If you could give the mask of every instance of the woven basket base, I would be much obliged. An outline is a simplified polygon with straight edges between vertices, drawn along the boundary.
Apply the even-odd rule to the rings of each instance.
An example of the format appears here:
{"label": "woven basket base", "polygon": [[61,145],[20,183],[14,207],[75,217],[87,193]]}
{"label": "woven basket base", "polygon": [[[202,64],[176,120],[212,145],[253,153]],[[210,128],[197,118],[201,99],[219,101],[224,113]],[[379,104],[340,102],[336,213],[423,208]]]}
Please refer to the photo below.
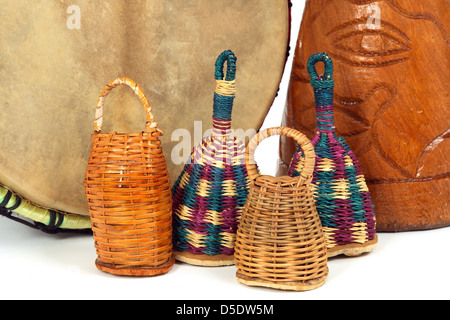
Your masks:
{"label": "woven basket base", "polygon": [[238,272],[236,272],[236,277],[239,282],[246,285],[251,286],[265,287],[283,290],[290,291],[306,291],[315,289],[321,287],[326,281],[328,274],[328,267],[326,273],[326,274],[319,278],[313,280],[305,281],[279,282],[275,282],[249,277]]}
{"label": "woven basket base", "polygon": [[354,243],[346,245],[336,246],[332,248],[329,248],[327,251],[328,258],[343,254],[347,256],[358,256],[364,253],[365,253],[369,252],[373,250],[377,244],[378,240],[378,236],[376,234],[374,238],[374,239],[366,242],[365,244]]}
{"label": "woven basket base", "polygon": [[122,276],[132,276],[136,277],[155,276],[167,273],[171,270],[176,260],[172,257],[169,261],[162,265],[156,268],[154,267],[145,268],[147,267],[123,268],[117,268],[109,264],[102,263],[97,260],[95,261],[96,266],[99,270],[110,274]]}
{"label": "woven basket base", "polygon": [[234,255],[229,255],[221,254],[212,256],[204,254],[195,254],[188,252],[177,251],[173,251],[176,260],[187,263],[192,265],[203,266],[209,266],[213,267],[218,266],[230,266],[235,264],[234,259]]}

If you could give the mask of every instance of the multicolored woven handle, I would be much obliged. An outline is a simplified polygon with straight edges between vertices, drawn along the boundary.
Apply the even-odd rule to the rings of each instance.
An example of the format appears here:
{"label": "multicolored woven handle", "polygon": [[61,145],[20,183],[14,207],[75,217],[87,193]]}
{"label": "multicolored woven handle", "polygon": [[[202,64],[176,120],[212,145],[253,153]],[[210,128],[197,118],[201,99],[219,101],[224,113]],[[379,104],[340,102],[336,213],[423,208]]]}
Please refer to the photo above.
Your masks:
{"label": "multicolored woven handle", "polygon": [[254,157],[255,151],[260,142],[261,142],[267,138],[276,135],[282,135],[294,139],[301,149],[305,157],[305,161],[302,162],[303,166],[296,177],[298,181],[297,185],[310,182],[312,178],[315,164],[315,153],[314,148],[309,139],[303,134],[297,130],[285,127],[275,127],[263,130],[259,132],[252,138],[247,146],[245,158],[249,179],[254,180],[260,176]]}
{"label": "multicolored woven handle", "polygon": [[[237,58],[231,50],[226,50],[220,54],[215,63],[215,71],[216,87],[214,95],[213,114],[213,128],[216,134],[225,134],[231,127],[231,116],[236,90],[235,85],[236,63]],[[225,76],[223,70],[226,61],[227,65],[227,70]]]}
{"label": "multicolored woven handle", "polygon": [[111,82],[105,87],[100,96],[98,100],[94,124],[96,133],[100,133],[102,129],[103,123],[103,108],[105,101],[106,97],[110,91],[120,85],[126,85],[133,89],[135,93],[141,101],[145,109],[147,118],[146,127],[147,131],[150,131],[152,129],[157,128],[158,125],[154,118],[150,105],[145,95],[140,87],[137,83],[130,79],[125,77],[126,78],[118,78]]}
{"label": "multicolored woven handle", "polygon": [[[310,75],[310,81],[314,89],[315,88],[334,88],[334,81],[332,77],[333,75],[333,63],[330,57],[326,53],[322,52],[311,56],[308,61],[307,68]],[[315,66],[320,61],[324,63],[325,67],[324,75],[320,76],[318,75]]]}
{"label": "multicolored woven handle", "polygon": [[[310,83],[314,90],[316,105],[316,126],[319,131],[334,131],[335,129],[333,103],[334,84],[333,75],[333,63],[330,57],[325,53],[318,53],[310,57],[308,61],[307,68],[310,75]],[[315,66],[320,61],[325,64],[325,68],[324,75],[320,76],[317,73]]]}

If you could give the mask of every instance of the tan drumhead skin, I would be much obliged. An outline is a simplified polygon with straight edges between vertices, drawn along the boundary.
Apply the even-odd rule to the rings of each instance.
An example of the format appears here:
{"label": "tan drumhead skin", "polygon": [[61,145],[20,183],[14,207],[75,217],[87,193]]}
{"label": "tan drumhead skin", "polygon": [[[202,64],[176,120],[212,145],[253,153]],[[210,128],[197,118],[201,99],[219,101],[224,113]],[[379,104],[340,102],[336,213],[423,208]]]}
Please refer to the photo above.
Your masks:
{"label": "tan drumhead skin", "polygon": [[[157,122],[165,134],[162,140],[172,184],[178,176],[184,164],[175,165],[171,159],[172,148],[180,142],[171,140],[172,132],[179,127],[189,130],[193,138],[194,121],[203,121],[203,131],[211,127],[213,94],[215,86],[214,65],[217,56],[225,49],[233,50],[237,57],[236,96],[233,113],[233,128],[259,128],[276,94],[285,64],[288,33],[288,6],[285,0],[258,1],[182,1],[146,0],[127,1],[76,1],[79,11],[70,7],[70,2],[40,0],[29,2],[0,0],[0,105],[0,183],[10,188],[25,198],[42,206],[73,213],[88,215],[83,183],[90,146],[90,136],[94,129],[94,120],[97,98],[106,84],[117,77],[129,77],[140,85],[150,102]],[[128,88],[118,88],[106,99],[103,131],[136,132],[145,130],[145,113],[140,102]],[[80,17],[80,29],[71,29],[67,26],[74,26]]]}

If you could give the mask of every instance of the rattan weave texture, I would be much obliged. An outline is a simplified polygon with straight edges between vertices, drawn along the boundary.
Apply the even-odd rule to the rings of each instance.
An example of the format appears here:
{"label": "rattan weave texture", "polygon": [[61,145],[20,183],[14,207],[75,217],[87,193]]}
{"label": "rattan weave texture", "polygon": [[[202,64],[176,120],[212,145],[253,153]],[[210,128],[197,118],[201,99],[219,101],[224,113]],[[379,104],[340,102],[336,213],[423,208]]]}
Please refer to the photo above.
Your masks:
{"label": "rattan weave texture", "polygon": [[[100,270],[117,275],[146,276],[161,274],[169,271],[173,265],[172,248],[172,202],[169,177],[164,156],[159,138],[163,132],[158,129],[149,104],[140,87],[133,81],[127,78],[119,78],[108,84],[100,96],[97,107],[95,126],[95,131],[92,135],[91,148],[85,179],[85,190],[88,203],[97,254],[96,265]],[[133,133],[102,133],[103,107],[106,96],[117,85],[127,85],[133,89],[143,104],[147,115],[146,131]]]}
{"label": "rattan weave texture", "polygon": [[[303,134],[296,130],[284,127],[264,129],[251,140],[246,150],[246,163],[251,182],[248,198],[242,214],[238,229],[235,250],[235,259],[237,270],[236,276],[239,281],[248,285],[261,286],[289,290],[302,291],[317,288],[325,283],[328,273],[326,243],[315,204],[311,184],[312,175],[315,161],[314,149],[309,140]],[[302,173],[296,177],[283,176],[275,177],[259,174],[254,158],[254,151],[257,145],[263,140],[273,135],[283,135],[294,139],[303,149],[306,156]]]}

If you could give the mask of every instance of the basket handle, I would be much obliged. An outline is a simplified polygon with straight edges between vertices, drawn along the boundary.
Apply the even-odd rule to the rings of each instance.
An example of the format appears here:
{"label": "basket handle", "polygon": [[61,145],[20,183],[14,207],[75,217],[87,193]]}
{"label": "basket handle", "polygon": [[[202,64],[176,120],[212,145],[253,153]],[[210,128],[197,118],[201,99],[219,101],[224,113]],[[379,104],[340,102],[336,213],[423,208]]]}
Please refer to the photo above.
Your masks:
{"label": "basket handle", "polygon": [[[325,52],[313,54],[308,60],[307,67],[311,77],[310,82],[313,88],[316,107],[315,106],[316,120],[316,128],[321,132],[335,132],[334,112],[333,101],[334,81],[332,77],[333,75],[333,61]],[[325,66],[325,70],[324,75],[319,77],[316,71],[315,64],[320,61],[324,62]]]}
{"label": "basket handle", "polygon": [[[235,86],[236,64],[237,59],[234,53],[230,50],[224,50],[218,57],[215,64],[215,70],[216,88],[214,93],[213,114],[213,126],[217,134],[223,134],[227,132],[227,130],[231,129],[231,119],[232,111],[236,90]],[[225,61],[227,65],[226,75],[224,75],[224,70]]]}
{"label": "basket handle", "polygon": [[94,125],[96,133],[100,133],[102,129],[103,123],[103,108],[105,101],[106,97],[110,91],[120,85],[126,85],[130,87],[135,93],[139,98],[145,108],[147,121],[146,122],[146,130],[149,131],[152,129],[157,128],[158,125],[154,118],[150,105],[145,95],[140,87],[137,83],[130,79],[125,77],[126,78],[118,78],[110,82],[103,90],[98,100],[96,112]]}
{"label": "basket handle", "polygon": [[[332,77],[333,75],[333,64],[332,60],[327,53],[323,52],[321,53],[317,53],[310,56],[308,60],[307,67],[308,71],[310,75],[310,82],[313,88],[317,89],[322,88],[334,88],[334,81]],[[323,77],[318,75],[315,67],[316,63],[322,61],[325,65],[325,69]]]}
{"label": "basket handle", "polygon": [[247,146],[246,151],[245,158],[248,175],[250,180],[253,180],[260,176],[254,158],[255,151],[260,142],[269,137],[276,135],[282,135],[294,139],[303,150],[305,157],[305,164],[303,169],[299,176],[295,177],[299,179],[297,185],[299,185],[311,179],[314,171],[316,154],[315,153],[314,147],[308,138],[302,133],[294,129],[286,127],[275,127],[271,128],[265,129],[257,133],[250,141]]}
{"label": "basket handle", "polygon": [[[224,50],[218,57],[215,64],[215,79],[218,80],[232,81],[235,80],[236,66],[236,61],[237,59],[234,53],[230,50]],[[226,77],[224,80],[224,74],[223,70],[225,62],[226,61],[227,63],[227,68]]]}

